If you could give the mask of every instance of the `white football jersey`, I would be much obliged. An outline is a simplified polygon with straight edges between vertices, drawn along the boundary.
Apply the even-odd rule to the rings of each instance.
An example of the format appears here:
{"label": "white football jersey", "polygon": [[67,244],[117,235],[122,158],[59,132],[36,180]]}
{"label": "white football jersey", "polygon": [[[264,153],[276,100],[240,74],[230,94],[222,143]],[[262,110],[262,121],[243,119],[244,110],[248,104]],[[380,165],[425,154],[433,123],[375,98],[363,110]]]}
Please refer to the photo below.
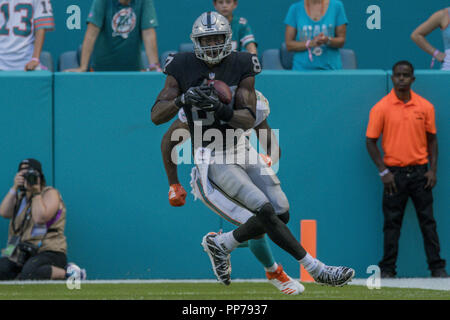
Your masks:
{"label": "white football jersey", "polygon": [[0,0],[0,70],[24,70],[25,65],[31,60],[34,48],[35,32],[40,29],[54,30],[54,19],[50,0]]}
{"label": "white football jersey", "polygon": [[[267,99],[262,93],[257,90],[255,90],[257,99],[256,108],[256,118],[254,126],[255,127],[262,123],[268,116],[270,114],[270,110],[269,103]],[[187,123],[187,119],[183,109],[181,108],[178,113],[178,117],[181,122],[186,123]]]}

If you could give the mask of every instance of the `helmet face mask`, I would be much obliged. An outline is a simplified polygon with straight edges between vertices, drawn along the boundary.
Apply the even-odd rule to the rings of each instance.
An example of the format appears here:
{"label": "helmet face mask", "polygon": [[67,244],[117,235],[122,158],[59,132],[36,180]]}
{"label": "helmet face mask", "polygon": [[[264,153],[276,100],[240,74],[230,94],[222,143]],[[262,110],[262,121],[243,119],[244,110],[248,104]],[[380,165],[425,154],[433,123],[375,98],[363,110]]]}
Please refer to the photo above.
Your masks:
{"label": "helmet face mask", "polygon": [[205,12],[195,21],[192,29],[191,38],[194,44],[194,50],[196,57],[210,64],[216,64],[221,62],[221,60],[230,54],[232,50],[231,37],[232,35],[231,28],[227,19],[216,12]]}

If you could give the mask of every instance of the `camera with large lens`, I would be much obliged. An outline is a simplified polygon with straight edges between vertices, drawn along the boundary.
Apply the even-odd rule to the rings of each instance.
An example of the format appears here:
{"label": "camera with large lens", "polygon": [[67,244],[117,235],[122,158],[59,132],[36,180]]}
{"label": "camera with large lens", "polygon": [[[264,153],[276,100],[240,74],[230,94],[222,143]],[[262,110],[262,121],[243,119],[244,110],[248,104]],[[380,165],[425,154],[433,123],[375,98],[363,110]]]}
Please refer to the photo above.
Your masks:
{"label": "camera with large lens", "polygon": [[27,182],[29,186],[32,186],[37,184],[38,182],[38,178],[40,177],[40,173],[36,170],[32,169],[28,169],[23,175],[24,178]]}
{"label": "camera with large lens", "polygon": [[20,242],[17,247],[18,251],[17,259],[17,263],[19,266],[23,266],[27,260],[37,254],[39,247],[31,243],[25,242]]}

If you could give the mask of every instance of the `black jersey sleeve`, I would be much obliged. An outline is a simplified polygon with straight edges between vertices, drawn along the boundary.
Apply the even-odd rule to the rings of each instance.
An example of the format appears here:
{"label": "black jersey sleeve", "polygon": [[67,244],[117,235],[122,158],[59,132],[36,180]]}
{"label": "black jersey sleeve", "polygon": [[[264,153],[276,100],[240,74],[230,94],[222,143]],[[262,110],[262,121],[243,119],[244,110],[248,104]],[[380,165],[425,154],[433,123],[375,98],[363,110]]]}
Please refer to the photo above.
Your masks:
{"label": "black jersey sleeve", "polygon": [[239,56],[239,62],[242,72],[240,81],[248,77],[253,77],[260,73],[262,69],[260,62],[257,56],[258,55],[248,53],[246,52],[242,52]]}
{"label": "black jersey sleeve", "polygon": [[181,83],[183,79],[184,75],[184,55],[183,55],[179,53],[175,53],[177,54],[172,54],[167,57],[165,62],[164,65],[163,72],[167,75],[173,76],[178,82],[179,83]]}

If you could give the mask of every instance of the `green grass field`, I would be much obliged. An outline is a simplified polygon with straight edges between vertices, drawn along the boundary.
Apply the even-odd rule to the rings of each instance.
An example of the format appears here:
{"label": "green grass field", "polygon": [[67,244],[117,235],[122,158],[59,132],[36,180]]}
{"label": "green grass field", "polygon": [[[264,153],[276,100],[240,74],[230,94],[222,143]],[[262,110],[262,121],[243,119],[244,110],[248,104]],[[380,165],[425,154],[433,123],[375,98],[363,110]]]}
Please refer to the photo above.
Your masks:
{"label": "green grass field", "polygon": [[227,287],[217,283],[172,283],[136,283],[112,284],[82,283],[80,289],[69,290],[65,283],[49,284],[0,285],[0,300],[32,300],[36,299],[49,300],[113,300],[117,299],[124,300],[248,300],[430,300],[450,300],[450,291],[396,288],[384,288],[370,290],[366,287],[353,285],[340,288],[325,287],[314,284],[305,284],[305,292],[298,296],[288,296],[280,294],[271,284],[262,282],[236,282]]}

